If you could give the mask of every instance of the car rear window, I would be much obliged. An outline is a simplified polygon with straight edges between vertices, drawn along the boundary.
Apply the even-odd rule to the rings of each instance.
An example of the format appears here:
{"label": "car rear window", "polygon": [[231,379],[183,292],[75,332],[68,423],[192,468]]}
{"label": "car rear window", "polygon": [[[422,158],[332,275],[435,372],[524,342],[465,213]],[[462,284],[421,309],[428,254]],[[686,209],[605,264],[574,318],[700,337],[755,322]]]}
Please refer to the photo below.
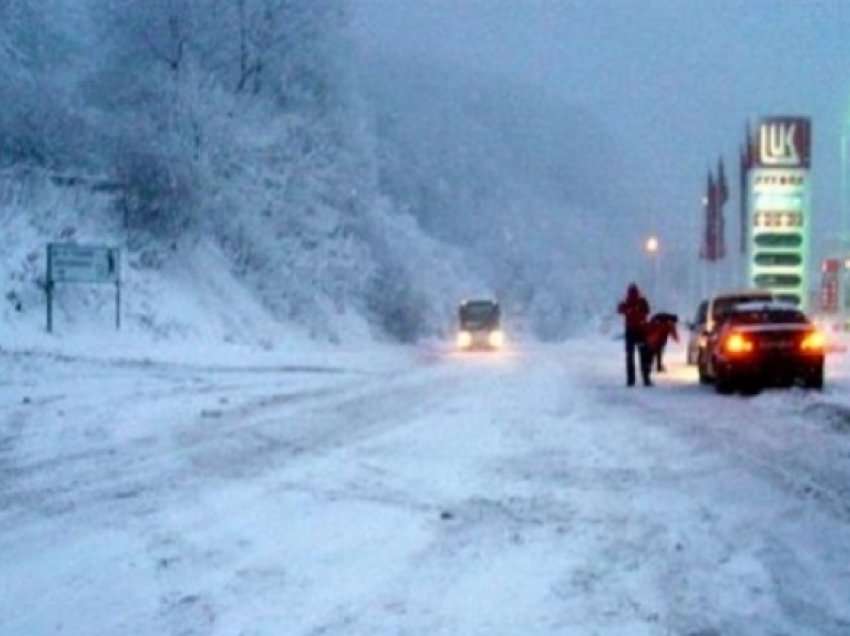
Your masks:
{"label": "car rear window", "polygon": [[741,325],[772,324],[806,324],[808,321],[806,317],[802,312],[792,309],[765,309],[763,310],[741,311],[734,311],[729,314],[728,317],[732,324]]}
{"label": "car rear window", "polygon": [[720,318],[727,314],[737,306],[748,303],[761,301],[768,302],[772,300],[772,296],[758,295],[754,294],[749,296],[738,296],[726,298],[720,298],[716,299],[713,305],[713,313],[715,318]]}

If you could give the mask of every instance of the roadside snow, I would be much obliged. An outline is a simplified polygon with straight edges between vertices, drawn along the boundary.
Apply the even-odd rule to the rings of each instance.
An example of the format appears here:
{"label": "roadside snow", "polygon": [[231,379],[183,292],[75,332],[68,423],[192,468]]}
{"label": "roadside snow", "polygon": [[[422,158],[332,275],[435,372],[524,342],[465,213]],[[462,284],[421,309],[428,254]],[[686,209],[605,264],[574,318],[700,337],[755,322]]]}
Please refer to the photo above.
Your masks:
{"label": "roadside snow", "polygon": [[786,635],[850,633],[850,492],[850,436],[818,409],[838,408],[848,385],[844,362],[832,362],[825,394],[769,391],[755,398],[721,397],[696,384],[695,372],[676,363],[683,352],[670,351],[670,372],[651,390],[622,387],[621,342],[587,338],[558,347],[526,345],[504,355],[455,356],[441,349],[348,351],[324,367],[320,355],[273,352],[204,364],[1,353],[5,379],[0,389],[0,634],[165,634],[460,634]]}

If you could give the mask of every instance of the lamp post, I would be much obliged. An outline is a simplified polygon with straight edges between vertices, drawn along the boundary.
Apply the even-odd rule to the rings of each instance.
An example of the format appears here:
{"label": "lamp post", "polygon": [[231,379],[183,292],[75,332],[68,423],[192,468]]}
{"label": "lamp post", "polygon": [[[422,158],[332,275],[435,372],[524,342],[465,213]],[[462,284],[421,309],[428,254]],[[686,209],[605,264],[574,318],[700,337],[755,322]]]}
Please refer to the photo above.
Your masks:
{"label": "lamp post", "polygon": [[645,242],[644,248],[650,259],[652,264],[652,294],[653,302],[657,302],[659,272],[658,257],[659,259],[660,242],[657,236],[653,235],[650,235]]}
{"label": "lamp post", "polygon": [[841,164],[840,225],[839,253],[845,256],[845,271],[840,279],[839,290],[839,310],[842,315],[846,315],[850,298],[848,298],[847,280],[848,260],[846,256],[850,247],[850,239],[848,235],[850,216],[850,193],[848,189],[850,185],[850,178],[848,178],[848,144],[850,137],[850,115],[847,116],[842,127],[840,157]]}

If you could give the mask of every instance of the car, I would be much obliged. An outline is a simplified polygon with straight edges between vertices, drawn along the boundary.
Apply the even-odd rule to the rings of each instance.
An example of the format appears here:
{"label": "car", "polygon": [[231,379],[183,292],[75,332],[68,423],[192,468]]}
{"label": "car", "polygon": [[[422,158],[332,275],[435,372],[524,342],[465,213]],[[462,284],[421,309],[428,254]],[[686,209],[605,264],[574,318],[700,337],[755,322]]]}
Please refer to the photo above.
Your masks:
{"label": "car", "polygon": [[713,331],[718,320],[729,310],[739,304],[755,301],[769,302],[775,299],[773,293],[769,291],[756,289],[746,289],[719,293],[712,296],[699,304],[694,321],[687,325],[691,332],[686,349],[686,361],[688,365],[699,365],[700,342],[704,343],[708,335]]}
{"label": "car", "polygon": [[459,350],[496,350],[504,347],[505,339],[501,326],[501,310],[498,302],[490,299],[474,299],[462,301],[458,310],[458,331],[456,341]]}
{"label": "car", "polygon": [[767,385],[789,385],[799,382],[808,388],[821,389],[824,383],[825,337],[801,310],[792,304],[778,301],[740,303],[723,313],[714,329],[706,338],[705,346],[700,349],[699,372],[702,381],[713,382],[718,393],[728,393],[738,389],[756,390]]}

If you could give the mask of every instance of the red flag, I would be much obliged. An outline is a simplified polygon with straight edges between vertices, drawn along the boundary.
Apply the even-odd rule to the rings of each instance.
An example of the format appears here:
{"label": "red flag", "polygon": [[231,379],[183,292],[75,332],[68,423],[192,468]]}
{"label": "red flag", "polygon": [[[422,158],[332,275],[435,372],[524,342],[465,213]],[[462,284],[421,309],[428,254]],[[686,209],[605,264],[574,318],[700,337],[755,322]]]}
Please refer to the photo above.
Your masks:
{"label": "red flag", "polygon": [[717,229],[717,188],[712,175],[709,170],[707,181],[706,193],[704,198],[705,218],[703,241],[700,252],[700,258],[712,262],[718,259]]}
{"label": "red flag", "polygon": [[718,179],[717,183],[718,193],[718,205],[721,207],[727,202],[729,193],[725,175],[723,160],[721,156],[718,162]]}
{"label": "red flag", "polygon": [[719,260],[724,258],[726,254],[725,237],[725,221],[721,206],[718,205],[715,216],[715,239],[716,245],[715,256],[715,260]]}
{"label": "red flag", "polygon": [[728,199],[729,194],[727,185],[722,156],[718,162],[718,166],[717,193],[715,198],[716,250],[716,257],[718,260],[724,258],[726,253],[725,238],[725,218],[723,208]]}

